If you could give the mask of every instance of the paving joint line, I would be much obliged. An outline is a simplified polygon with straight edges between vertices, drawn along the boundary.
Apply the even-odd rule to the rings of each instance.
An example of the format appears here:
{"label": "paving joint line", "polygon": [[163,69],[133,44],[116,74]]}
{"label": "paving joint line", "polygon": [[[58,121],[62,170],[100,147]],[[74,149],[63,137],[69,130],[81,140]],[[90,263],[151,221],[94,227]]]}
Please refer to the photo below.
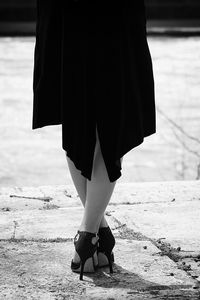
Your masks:
{"label": "paving joint line", "polygon": [[[120,238],[125,239],[132,240],[149,241],[158,248],[161,252],[158,252],[152,255],[168,256],[172,261],[176,263],[178,269],[180,269],[186,272],[189,277],[193,280],[195,285],[192,287],[195,289],[200,289],[200,281],[196,279],[200,276],[192,275],[191,272],[192,272],[191,265],[189,264],[184,263],[184,264],[179,261],[185,258],[189,258],[193,259],[197,262],[199,261],[200,263],[200,252],[191,254],[192,251],[184,251],[179,247],[176,248],[172,247],[170,243],[161,240],[165,239],[166,238],[161,238],[157,239],[148,237],[144,235],[140,232],[137,232],[130,228],[124,223],[121,223],[116,217],[112,216],[114,222],[118,224],[114,228],[114,229],[118,229],[119,235]],[[172,275],[173,277],[173,272]]]}

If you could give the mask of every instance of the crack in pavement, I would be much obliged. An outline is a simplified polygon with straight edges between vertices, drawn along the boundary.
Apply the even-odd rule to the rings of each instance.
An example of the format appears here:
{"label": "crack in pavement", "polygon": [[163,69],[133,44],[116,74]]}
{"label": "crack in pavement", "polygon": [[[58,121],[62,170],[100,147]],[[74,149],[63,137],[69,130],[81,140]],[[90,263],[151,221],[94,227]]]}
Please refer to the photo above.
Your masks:
{"label": "crack in pavement", "polygon": [[[195,288],[199,289],[200,287],[200,281],[196,279],[200,276],[194,275],[192,275],[192,272],[191,265],[184,262],[180,263],[179,261],[185,258],[189,258],[194,259],[195,262],[200,262],[200,253],[191,254],[191,251],[184,251],[179,247],[176,248],[172,247],[170,243],[161,240],[166,238],[161,238],[157,239],[148,237],[144,235],[140,232],[137,232],[132,229],[127,227],[126,223],[121,223],[116,217],[112,216],[114,222],[118,224],[114,228],[114,229],[118,229],[119,234],[119,238],[133,240],[133,239],[143,241],[149,241],[157,247],[161,252],[158,252],[152,255],[168,256],[171,260],[175,262],[178,268],[186,272],[188,276],[192,278],[195,283],[194,290]],[[200,267],[200,263],[198,266]],[[173,276],[173,272],[171,275]]]}

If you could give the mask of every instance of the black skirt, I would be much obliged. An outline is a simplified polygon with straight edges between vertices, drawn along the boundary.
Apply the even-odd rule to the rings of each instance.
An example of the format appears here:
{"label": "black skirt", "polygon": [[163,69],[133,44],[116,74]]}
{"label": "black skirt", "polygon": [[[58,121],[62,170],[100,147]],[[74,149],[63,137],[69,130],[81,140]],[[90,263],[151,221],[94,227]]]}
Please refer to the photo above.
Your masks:
{"label": "black skirt", "polygon": [[113,182],[121,176],[121,164],[120,159],[129,151],[143,142],[144,138],[156,132],[156,122],[154,84],[152,61],[147,41],[146,24],[146,12],[143,0],[123,0],[119,1],[109,0],[71,0],[63,1],[47,0],[37,1],[36,40],[34,58],[33,91],[33,118],[32,129],[50,125],[62,124],[62,147],[75,165],[87,179],[91,180],[93,161],[96,139],[96,125],[98,132],[99,140],[102,154],[110,181]]}

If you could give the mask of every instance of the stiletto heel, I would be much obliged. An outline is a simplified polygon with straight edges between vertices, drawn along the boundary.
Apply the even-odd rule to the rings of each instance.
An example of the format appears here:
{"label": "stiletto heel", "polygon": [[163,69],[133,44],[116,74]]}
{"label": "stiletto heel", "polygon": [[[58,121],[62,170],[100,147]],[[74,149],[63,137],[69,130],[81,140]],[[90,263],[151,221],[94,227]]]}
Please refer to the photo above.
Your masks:
{"label": "stiletto heel", "polygon": [[85,261],[83,262],[81,262],[81,267],[80,276],[80,280],[83,280],[83,273]]}
{"label": "stiletto heel", "polygon": [[[90,272],[91,274],[91,271],[84,271],[84,267],[87,260],[91,258],[92,258],[93,269],[92,273],[93,272],[97,269],[94,263],[94,255],[97,250],[99,236],[95,233],[94,233],[83,231],[79,231],[78,229],[78,231],[75,237],[74,236],[74,241],[75,249],[78,254],[80,258],[80,262],[77,263],[73,262],[73,258],[71,262],[71,267],[72,271],[80,273],[80,280],[83,280],[83,272]],[[93,245],[92,240],[93,236],[98,238],[96,242]]]}
{"label": "stiletto heel", "polygon": [[99,233],[98,231],[99,239],[99,245],[97,249],[98,261],[98,266],[100,267],[109,266],[110,270],[110,273],[113,273],[113,269],[112,264],[114,261],[114,254],[112,251],[113,248],[115,244],[115,239],[113,235],[109,226],[107,227],[103,227],[99,228]]}
{"label": "stiletto heel", "polygon": [[111,259],[111,255],[109,255],[109,257],[107,253],[108,262],[109,262],[110,273],[113,273],[112,263],[113,261]]}

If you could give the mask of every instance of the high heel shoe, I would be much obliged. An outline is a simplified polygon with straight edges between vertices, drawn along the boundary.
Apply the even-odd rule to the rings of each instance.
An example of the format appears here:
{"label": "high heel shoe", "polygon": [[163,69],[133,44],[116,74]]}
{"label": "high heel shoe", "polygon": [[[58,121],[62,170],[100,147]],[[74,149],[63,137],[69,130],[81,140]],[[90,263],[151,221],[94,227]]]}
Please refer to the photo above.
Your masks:
{"label": "high heel shoe", "polygon": [[99,230],[98,234],[99,236],[99,245],[97,249],[98,262],[98,266],[100,267],[109,266],[110,268],[110,273],[113,273],[112,263],[114,262],[114,254],[112,251],[113,248],[115,244],[115,239],[109,226],[107,227],[100,227]]}
{"label": "high heel shoe", "polygon": [[[75,249],[78,254],[80,258],[80,262],[77,263],[73,262],[73,258],[71,262],[71,267],[72,271],[80,273],[80,280],[83,280],[83,272],[87,272],[85,271],[84,270],[84,266],[86,262],[89,258],[92,258],[93,272],[95,271],[97,267],[95,266],[94,259],[94,255],[97,250],[98,242],[99,238],[97,234],[95,233],[88,232],[84,231],[80,231],[78,230],[76,236],[75,234],[74,241]],[[98,238],[96,242],[93,245],[92,240],[93,236]]]}

